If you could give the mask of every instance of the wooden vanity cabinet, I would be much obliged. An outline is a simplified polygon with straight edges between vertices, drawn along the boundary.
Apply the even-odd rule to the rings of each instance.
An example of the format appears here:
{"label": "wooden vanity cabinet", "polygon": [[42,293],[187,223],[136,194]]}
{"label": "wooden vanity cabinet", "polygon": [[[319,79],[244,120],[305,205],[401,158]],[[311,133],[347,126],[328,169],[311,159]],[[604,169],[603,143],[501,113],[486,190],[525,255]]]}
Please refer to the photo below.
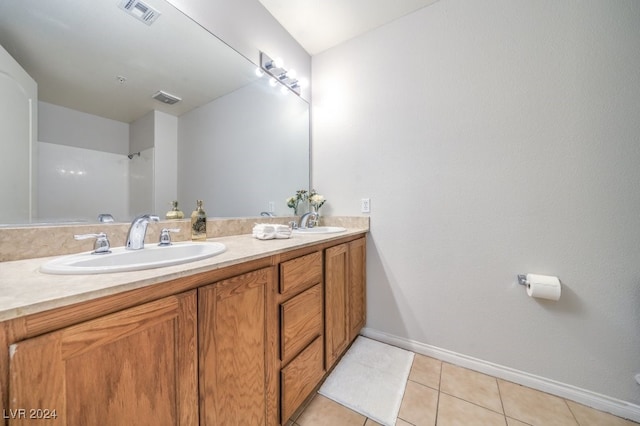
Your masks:
{"label": "wooden vanity cabinet", "polygon": [[365,237],[346,237],[231,266],[15,319],[0,323],[0,410],[4,415],[0,425],[42,424],[43,418],[56,416],[56,425],[123,424],[150,425],[283,425],[312,393],[358,333],[365,321]]}
{"label": "wooden vanity cabinet", "polygon": [[200,425],[272,425],[277,423],[277,380],[272,362],[276,357],[276,346],[274,312],[275,268],[264,268],[198,289],[200,361]]}
{"label": "wooden vanity cabinet", "polygon": [[312,392],[325,374],[323,358],[323,331],[324,327],[323,306],[324,295],[323,288],[323,260],[322,251],[318,251],[280,263],[279,309],[280,313],[280,396],[281,424],[285,423]]}
{"label": "wooden vanity cabinet", "polygon": [[366,277],[365,273],[366,257],[366,241],[364,237],[353,241],[325,249],[325,354],[326,370],[330,370],[349,345],[357,336],[366,321]]}
{"label": "wooden vanity cabinet", "polygon": [[198,425],[196,310],[196,291],[167,297],[36,337],[27,339],[10,346],[9,376],[9,409],[4,411],[8,424],[44,424],[47,419],[57,425],[129,424],[144,425]]}

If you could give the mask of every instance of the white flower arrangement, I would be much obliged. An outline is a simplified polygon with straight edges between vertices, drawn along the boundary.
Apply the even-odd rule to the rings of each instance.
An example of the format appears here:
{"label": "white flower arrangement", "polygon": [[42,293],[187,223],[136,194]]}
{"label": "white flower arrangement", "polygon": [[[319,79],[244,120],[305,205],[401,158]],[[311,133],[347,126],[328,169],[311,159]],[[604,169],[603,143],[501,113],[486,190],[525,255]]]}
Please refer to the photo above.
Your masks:
{"label": "white flower arrangement", "polygon": [[323,195],[319,194],[314,190],[312,190],[309,195],[308,197],[309,203],[316,213],[322,207],[326,201],[325,197]]}
{"label": "white flower arrangement", "polygon": [[287,198],[286,202],[288,207],[294,209],[294,214],[298,216],[298,209],[300,202],[306,201],[308,197],[308,193],[307,190],[301,189],[303,190],[298,190],[295,195],[288,198]]}
{"label": "white flower arrangement", "polygon": [[300,203],[303,202],[308,201],[310,207],[314,212],[318,213],[320,208],[325,204],[326,200],[324,196],[318,193],[313,189],[309,192],[303,189],[296,191],[296,194],[286,199],[287,206],[293,209],[295,215],[299,215],[298,208],[300,207]]}

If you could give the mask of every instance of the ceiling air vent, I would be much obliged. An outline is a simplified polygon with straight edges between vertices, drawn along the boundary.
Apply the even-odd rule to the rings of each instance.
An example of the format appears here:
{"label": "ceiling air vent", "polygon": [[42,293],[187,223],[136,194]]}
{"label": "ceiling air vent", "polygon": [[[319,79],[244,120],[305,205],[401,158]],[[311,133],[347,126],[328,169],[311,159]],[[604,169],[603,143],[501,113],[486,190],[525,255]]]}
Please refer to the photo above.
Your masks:
{"label": "ceiling air vent", "polygon": [[150,25],[160,16],[160,12],[159,12],[150,6],[141,1],[137,0],[123,0],[119,3],[119,7],[135,18],[143,22],[148,25]]}
{"label": "ceiling air vent", "polygon": [[172,105],[182,100],[182,99],[176,96],[175,96],[163,91],[157,91],[152,97],[157,100],[166,104]]}

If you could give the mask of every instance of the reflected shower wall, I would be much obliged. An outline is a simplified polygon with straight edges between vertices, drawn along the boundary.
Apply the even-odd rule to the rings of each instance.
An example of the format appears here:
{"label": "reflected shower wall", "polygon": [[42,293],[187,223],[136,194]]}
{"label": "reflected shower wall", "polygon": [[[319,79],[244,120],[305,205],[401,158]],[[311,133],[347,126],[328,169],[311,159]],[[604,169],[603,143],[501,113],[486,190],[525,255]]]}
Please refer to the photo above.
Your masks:
{"label": "reflected shower wall", "polygon": [[46,223],[69,222],[95,222],[99,213],[111,213],[118,221],[128,217],[129,169],[130,160],[124,155],[51,143],[39,142],[39,174],[38,178],[39,192],[39,211],[46,212],[46,215],[39,216],[37,221]]}
{"label": "reflected shower wall", "polygon": [[129,220],[129,173],[130,161],[127,157],[129,150],[129,124],[104,118],[40,101],[38,107],[38,214],[34,222],[56,223],[61,222],[95,222],[99,213],[110,213],[119,221]]}
{"label": "reflected shower wall", "polygon": [[154,172],[154,148],[148,148],[132,155],[130,160],[125,156],[129,164],[129,179],[128,183],[129,189],[129,210],[131,218],[115,219],[121,221],[128,221],[133,217],[139,214],[146,213],[154,213],[160,215],[164,212],[157,212],[153,210],[153,192],[154,184],[153,180]]}

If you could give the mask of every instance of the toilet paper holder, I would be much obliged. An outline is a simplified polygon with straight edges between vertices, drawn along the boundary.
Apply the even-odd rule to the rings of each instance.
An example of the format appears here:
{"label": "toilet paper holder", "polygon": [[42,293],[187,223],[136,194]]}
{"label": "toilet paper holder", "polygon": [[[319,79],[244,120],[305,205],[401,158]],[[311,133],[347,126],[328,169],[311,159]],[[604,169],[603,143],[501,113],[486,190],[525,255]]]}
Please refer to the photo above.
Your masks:
{"label": "toilet paper holder", "polygon": [[558,301],[561,295],[561,282],[559,278],[555,276],[550,276],[534,274],[517,274],[518,283],[526,287],[527,295],[537,299],[545,299],[554,301]]}

